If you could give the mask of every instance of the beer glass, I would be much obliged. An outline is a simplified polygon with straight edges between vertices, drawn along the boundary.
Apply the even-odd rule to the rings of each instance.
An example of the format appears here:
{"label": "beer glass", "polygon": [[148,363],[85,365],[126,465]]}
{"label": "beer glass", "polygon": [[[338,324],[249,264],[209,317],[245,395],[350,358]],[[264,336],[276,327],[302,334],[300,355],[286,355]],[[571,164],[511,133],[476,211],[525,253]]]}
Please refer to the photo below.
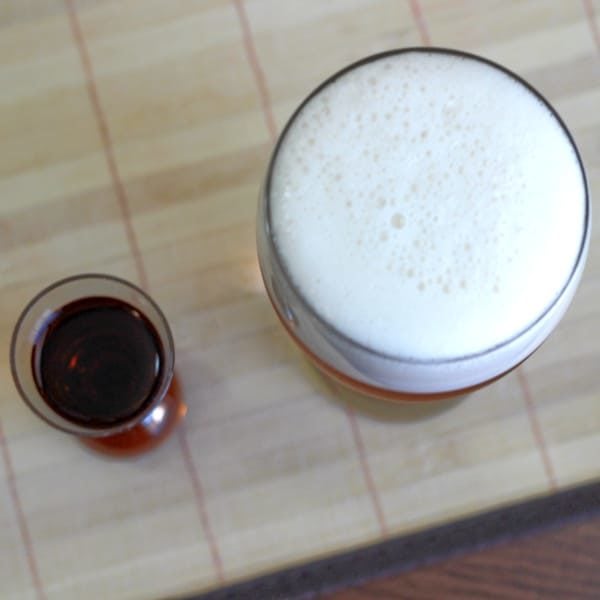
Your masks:
{"label": "beer glass", "polygon": [[583,271],[590,234],[590,203],[584,168],[571,134],[556,111],[532,86],[506,68],[481,57],[451,49],[408,48],[372,56],[346,67],[322,83],[301,103],[284,128],[274,148],[260,194],[257,221],[258,258],[267,294],[279,319],[293,340],[322,371],[345,385],[374,397],[426,400],[462,394],[493,381],[521,363],[549,336],[569,306]]}

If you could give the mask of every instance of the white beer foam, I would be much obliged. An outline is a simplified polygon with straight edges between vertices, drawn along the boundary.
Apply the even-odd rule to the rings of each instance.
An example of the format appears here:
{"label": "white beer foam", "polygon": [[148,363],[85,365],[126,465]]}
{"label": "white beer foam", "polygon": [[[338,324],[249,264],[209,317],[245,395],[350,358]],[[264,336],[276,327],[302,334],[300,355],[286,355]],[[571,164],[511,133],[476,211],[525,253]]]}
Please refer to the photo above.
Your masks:
{"label": "white beer foam", "polygon": [[270,187],[271,225],[275,243],[294,283],[313,310],[344,335],[378,352],[415,360],[445,360],[483,352],[509,340],[530,326],[558,297],[576,263],[585,227],[585,190],[582,172],[571,142],[552,113],[529,89],[501,70],[473,59],[420,51],[387,56],[351,70],[324,88],[305,105],[286,133],[273,166]]}

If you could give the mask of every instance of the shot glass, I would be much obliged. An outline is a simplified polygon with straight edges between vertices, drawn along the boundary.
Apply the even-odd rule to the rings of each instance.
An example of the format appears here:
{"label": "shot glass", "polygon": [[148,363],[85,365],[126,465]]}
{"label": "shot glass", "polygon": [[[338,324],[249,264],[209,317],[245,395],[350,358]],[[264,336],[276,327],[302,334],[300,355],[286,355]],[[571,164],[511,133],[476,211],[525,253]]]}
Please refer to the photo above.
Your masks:
{"label": "shot glass", "polygon": [[36,295],[23,310],[13,332],[10,353],[12,373],[17,390],[30,409],[50,425],[65,432],[78,436],[86,446],[103,453],[118,456],[134,455],[150,450],[166,438],[187,411],[173,377],[175,352],[173,338],[166,318],[155,302],[142,290],[127,281],[105,274],[83,274],[55,282]]}

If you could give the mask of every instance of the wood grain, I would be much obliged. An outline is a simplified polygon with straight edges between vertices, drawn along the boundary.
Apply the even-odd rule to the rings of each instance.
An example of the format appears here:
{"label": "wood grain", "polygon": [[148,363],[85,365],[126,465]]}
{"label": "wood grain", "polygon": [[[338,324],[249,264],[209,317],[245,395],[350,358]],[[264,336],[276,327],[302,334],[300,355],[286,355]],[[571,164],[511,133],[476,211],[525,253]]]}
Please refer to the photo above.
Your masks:
{"label": "wood grain", "polygon": [[399,575],[378,580],[353,588],[322,596],[328,600],[371,600],[378,599],[397,600],[474,599],[483,597],[493,599],[509,598],[516,600],[552,599],[593,600],[598,597],[600,586],[600,517],[575,524],[562,527],[555,531],[540,533],[467,555],[450,559],[442,563]]}
{"label": "wood grain", "polygon": [[30,414],[13,389],[6,352],[0,359],[0,598],[152,598],[196,592],[439,523],[599,477],[600,399],[597,370],[600,349],[600,256],[594,232],[587,271],[572,308],[551,339],[519,371],[460,401],[428,406],[394,406],[372,402],[325,383],[285,337],[265,297],[255,256],[254,225],[257,194],[273,139],[299,101],[326,76],[351,61],[380,50],[425,43],[458,47],[502,62],[535,84],[559,108],[582,150],[593,194],[600,188],[600,1],[336,0],[205,0],[201,2],[165,2],[161,0],[5,0],[0,7],[0,344],[6,349],[19,311],[36,291],[58,278],[82,272],[108,272],[144,285],[165,311],[176,336],[178,375],[190,410],[183,429],[156,452],[134,461],[107,461],[85,451],[76,441],[50,429]]}

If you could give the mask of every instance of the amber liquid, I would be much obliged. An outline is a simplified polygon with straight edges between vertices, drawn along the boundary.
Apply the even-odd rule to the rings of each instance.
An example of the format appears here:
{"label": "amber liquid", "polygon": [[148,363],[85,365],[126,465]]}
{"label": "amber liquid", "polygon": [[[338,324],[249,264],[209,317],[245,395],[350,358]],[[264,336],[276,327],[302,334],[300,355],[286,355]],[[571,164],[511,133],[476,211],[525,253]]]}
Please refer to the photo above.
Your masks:
{"label": "amber liquid", "polygon": [[89,297],[65,305],[53,316],[38,334],[32,356],[32,364],[37,386],[46,403],[57,413],[76,424],[94,428],[112,427],[131,420],[151,403],[157,388],[164,362],[162,345],[156,331],[147,318],[132,306],[122,301],[104,297]]}
{"label": "amber liquid", "polygon": [[280,321],[292,339],[305,354],[320,371],[342,385],[363,395],[373,398],[396,402],[424,402],[444,400],[465,396],[486,386],[496,381],[521,365],[531,354],[518,363],[502,373],[483,382],[464,388],[432,393],[416,393],[399,391],[376,387],[353,378],[334,368],[311,351],[297,336],[287,320],[279,311],[278,304],[270,294],[269,289],[265,282],[265,288],[270,301]]}

